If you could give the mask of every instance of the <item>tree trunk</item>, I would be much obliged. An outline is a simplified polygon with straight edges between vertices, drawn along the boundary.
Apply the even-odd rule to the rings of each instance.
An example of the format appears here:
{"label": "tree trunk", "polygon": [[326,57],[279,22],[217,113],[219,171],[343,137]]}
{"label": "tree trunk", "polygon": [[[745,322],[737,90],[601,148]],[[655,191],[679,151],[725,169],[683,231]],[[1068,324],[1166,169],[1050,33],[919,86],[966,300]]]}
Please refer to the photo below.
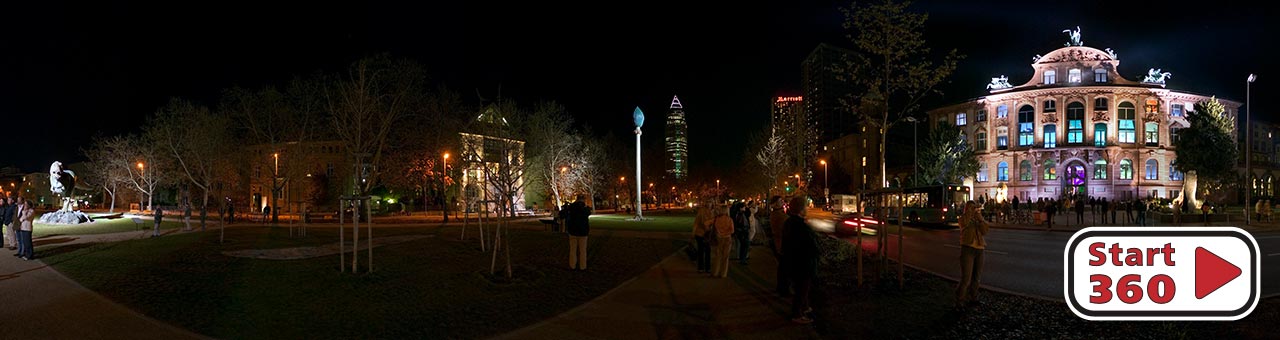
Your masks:
{"label": "tree trunk", "polygon": [[115,203],[116,196],[114,191],[107,191],[109,196],[110,196],[110,204],[109,213],[114,213]]}
{"label": "tree trunk", "polygon": [[508,242],[504,243],[505,250],[504,251],[506,259],[506,278],[510,280],[512,277],[511,252],[509,239],[509,225],[514,217],[514,197],[508,201],[507,218],[506,223],[508,226],[504,231],[507,235],[503,235],[508,239]]}
{"label": "tree trunk", "polygon": [[209,201],[209,193],[207,188],[203,192],[202,202],[200,216],[200,227],[202,232],[206,230],[207,210],[208,205]]}

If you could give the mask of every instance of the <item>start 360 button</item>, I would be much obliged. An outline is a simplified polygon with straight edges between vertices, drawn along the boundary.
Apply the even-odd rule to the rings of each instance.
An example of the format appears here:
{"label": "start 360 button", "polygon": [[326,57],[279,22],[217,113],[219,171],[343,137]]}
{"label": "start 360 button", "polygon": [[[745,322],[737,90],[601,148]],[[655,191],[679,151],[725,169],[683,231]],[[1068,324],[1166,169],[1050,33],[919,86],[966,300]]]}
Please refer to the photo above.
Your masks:
{"label": "start 360 button", "polygon": [[1256,307],[1260,292],[1260,254],[1256,240],[1248,233],[1238,228],[1224,227],[1093,227],[1080,230],[1068,241],[1064,256],[1064,295],[1069,307],[1079,317],[1090,320],[1237,320],[1246,316]]}

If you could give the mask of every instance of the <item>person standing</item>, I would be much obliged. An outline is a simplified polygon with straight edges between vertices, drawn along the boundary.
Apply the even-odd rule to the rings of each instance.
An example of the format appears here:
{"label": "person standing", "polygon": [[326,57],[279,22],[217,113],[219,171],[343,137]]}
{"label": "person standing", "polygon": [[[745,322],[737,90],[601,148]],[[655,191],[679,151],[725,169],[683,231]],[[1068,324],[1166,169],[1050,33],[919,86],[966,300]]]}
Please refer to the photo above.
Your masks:
{"label": "person standing", "polygon": [[1206,201],[1201,204],[1202,219],[1205,226],[1210,226],[1210,216],[1209,214],[1211,209],[1209,203]]}
{"label": "person standing", "polygon": [[800,195],[792,198],[788,204],[788,217],[784,223],[786,232],[783,251],[790,276],[790,280],[795,288],[792,303],[792,321],[801,324],[812,323],[810,297],[810,293],[814,279],[816,275],[819,252],[815,233],[805,222],[807,197]]}
{"label": "person standing", "polygon": [[13,233],[13,239],[16,244],[16,253],[12,256],[19,257],[25,253],[24,244],[21,239],[22,234],[20,231],[22,222],[21,218],[26,206],[25,198],[17,195],[10,207],[12,220],[11,227],[11,233]]}
{"label": "person standing", "polygon": [[748,245],[753,245],[755,235],[757,234],[760,227],[759,219],[757,217],[758,210],[757,201],[753,200],[748,203],[746,210],[746,214],[748,225]]}
{"label": "person standing", "polygon": [[714,242],[715,251],[714,249],[712,272],[713,276],[722,278],[727,276],[729,261],[730,251],[732,247],[732,235],[734,231],[734,224],[732,220],[728,215],[728,207],[722,204],[716,208],[714,218],[711,227],[714,229],[716,238]]}
{"label": "person standing", "polygon": [[2,234],[3,242],[2,247],[8,247],[12,249],[17,240],[9,234],[12,232],[12,218],[10,208],[11,205],[9,201],[8,197],[0,197],[0,230],[0,234]]}
{"label": "person standing", "polygon": [[737,246],[737,257],[739,264],[744,265],[748,264],[748,259],[750,247],[749,240],[749,222],[746,216],[747,212],[745,204],[741,202],[736,202],[730,210],[730,215],[734,225],[733,237]]}
{"label": "person standing", "polygon": [[1083,222],[1085,210],[1085,205],[1086,203],[1083,198],[1079,198],[1074,202],[1073,207],[1075,212],[1077,224],[1079,226],[1083,226]]}
{"label": "person standing", "polygon": [[21,208],[21,212],[19,215],[20,224],[21,224],[19,232],[20,236],[20,241],[22,245],[22,250],[19,254],[23,260],[31,260],[35,258],[33,249],[32,234],[34,214],[35,213],[34,208],[31,204],[24,204]]}
{"label": "person standing", "polygon": [[710,209],[705,205],[699,206],[694,221],[693,234],[696,246],[695,260],[697,264],[698,273],[711,273],[711,245],[707,233],[714,217]]}
{"label": "person standing", "polygon": [[1129,201],[1125,201],[1124,205],[1126,220],[1126,224],[1130,224],[1135,223],[1133,213],[1133,207],[1135,203],[1131,200]]}
{"label": "person standing", "polygon": [[157,237],[161,236],[160,232],[159,232],[163,217],[163,209],[157,205],[154,210],[154,218],[153,216],[154,224],[153,233],[152,237]]}
{"label": "person standing", "polygon": [[1135,210],[1137,218],[1137,222],[1139,226],[1145,226],[1146,220],[1146,214],[1148,207],[1146,201],[1138,201],[1134,203],[1136,206]]}
{"label": "person standing", "polygon": [[773,196],[770,200],[771,213],[770,211],[769,225],[772,242],[772,249],[776,258],[778,263],[778,267],[776,271],[776,292],[783,297],[787,297],[791,295],[791,286],[788,274],[786,271],[786,262],[782,250],[785,231],[785,222],[788,217],[781,196]]}
{"label": "person standing", "polygon": [[577,194],[576,201],[568,206],[567,231],[569,234],[569,244],[570,250],[569,261],[570,269],[585,271],[587,267],[587,246],[589,231],[589,217],[592,212],[592,208],[586,205],[586,199],[584,194]]}
{"label": "person standing", "polygon": [[983,219],[978,213],[974,202],[967,202],[960,220],[961,235],[960,246],[961,250],[960,255],[961,279],[958,284],[956,295],[956,304],[957,308],[970,304],[977,303],[980,284],[980,278],[983,266],[986,242],[985,236],[989,230],[989,223]]}
{"label": "person standing", "polygon": [[235,213],[234,212],[234,206],[233,202],[229,196],[226,199],[226,219],[225,224],[228,225],[234,222]]}
{"label": "person standing", "polygon": [[185,230],[190,231],[191,229],[191,222],[192,208],[190,202],[184,203],[184,216]]}

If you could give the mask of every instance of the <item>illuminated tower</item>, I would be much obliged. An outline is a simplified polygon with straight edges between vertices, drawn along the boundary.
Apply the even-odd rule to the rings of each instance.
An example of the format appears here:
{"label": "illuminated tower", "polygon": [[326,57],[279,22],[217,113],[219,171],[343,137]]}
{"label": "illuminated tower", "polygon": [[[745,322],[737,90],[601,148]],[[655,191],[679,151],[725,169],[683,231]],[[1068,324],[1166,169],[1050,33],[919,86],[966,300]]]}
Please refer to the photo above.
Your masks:
{"label": "illuminated tower", "polygon": [[666,171],[670,178],[679,181],[684,180],[688,174],[687,163],[688,159],[687,136],[687,126],[683,109],[678,97],[673,96],[673,100],[670,106],[666,122],[666,131],[665,142],[668,161]]}

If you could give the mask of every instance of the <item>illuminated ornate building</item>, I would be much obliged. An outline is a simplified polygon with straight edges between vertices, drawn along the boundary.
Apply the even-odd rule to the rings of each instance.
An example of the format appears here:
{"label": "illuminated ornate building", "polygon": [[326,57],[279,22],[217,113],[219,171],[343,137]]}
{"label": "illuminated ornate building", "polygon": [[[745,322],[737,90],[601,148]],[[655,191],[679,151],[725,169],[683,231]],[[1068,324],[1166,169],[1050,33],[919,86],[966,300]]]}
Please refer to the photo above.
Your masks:
{"label": "illuminated ornate building", "polygon": [[665,172],[670,179],[677,181],[682,181],[687,177],[688,173],[687,165],[688,159],[687,130],[687,125],[682,105],[677,96],[673,96],[666,120],[665,142],[667,155],[667,166]]}
{"label": "illuminated ornate building", "polygon": [[[1128,80],[1118,73],[1119,60],[1115,52],[1082,46],[1077,29],[1067,46],[1033,58],[1034,75],[1027,83],[1013,87],[1004,76],[992,79],[989,95],[929,111],[930,124],[947,123],[962,127],[965,137],[977,151],[981,171],[965,182],[974,188],[975,197],[985,195],[992,198],[1017,196],[1022,199],[1053,198],[1076,194],[1123,200],[1148,197],[1175,198],[1182,192],[1183,174],[1173,169],[1178,156],[1173,145],[1179,130],[1188,126],[1186,118],[1197,101],[1207,100],[1209,96],[1171,90],[1164,87],[1170,73],[1151,68],[1140,82]],[[1233,118],[1242,103],[1219,99]]]}

